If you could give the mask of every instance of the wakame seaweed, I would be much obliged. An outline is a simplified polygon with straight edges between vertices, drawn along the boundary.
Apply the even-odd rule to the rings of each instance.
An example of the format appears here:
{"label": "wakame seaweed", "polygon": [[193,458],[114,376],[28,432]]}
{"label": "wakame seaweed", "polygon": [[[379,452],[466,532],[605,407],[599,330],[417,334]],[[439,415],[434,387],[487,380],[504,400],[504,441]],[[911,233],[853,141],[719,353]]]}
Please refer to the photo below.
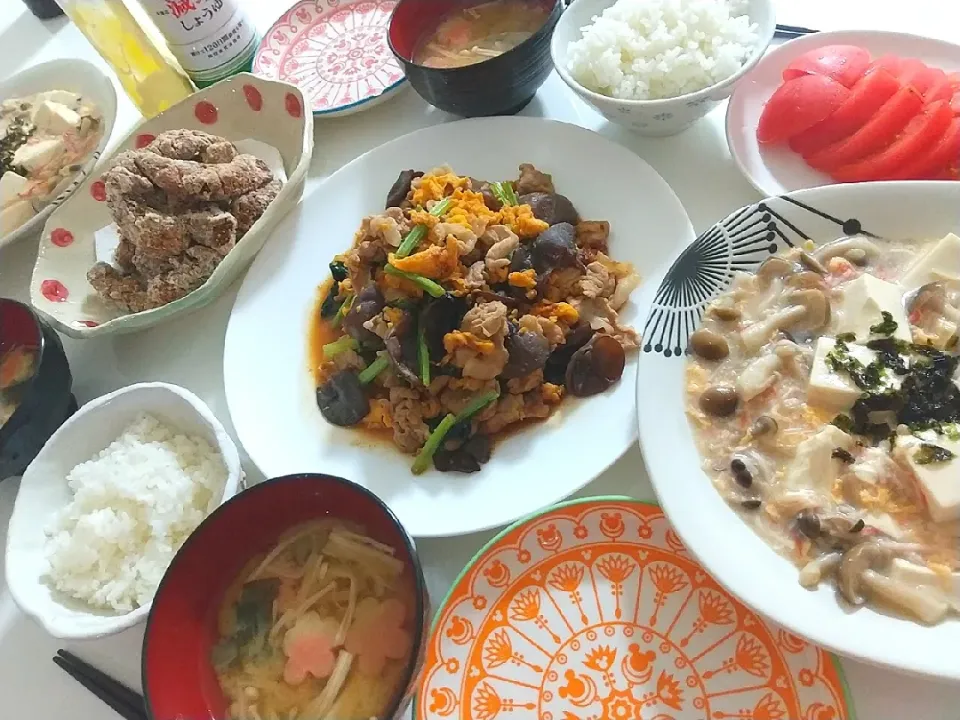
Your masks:
{"label": "wakame seaweed", "polygon": [[340,307],[337,297],[339,293],[339,283],[348,278],[348,270],[344,263],[339,261],[332,261],[329,266],[333,282],[321,306],[320,313],[321,318],[326,319],[332,318],[337,312]]}
{"label": "wakame seaweed", "polygon": [[898,323],[895,321],[890,313],[886,311],[881,311],[881,322],[868,328],[872,334],[891,336],[895,333],[898,327]]}
{"label": "wakame seaweed", "polygon": [[937,445],[929,443],[922,443],[920,447],[914,455],[912,460],[919,465],[924,465],[945,462],[949,461],[955,457],[954,453],[947,449]]}

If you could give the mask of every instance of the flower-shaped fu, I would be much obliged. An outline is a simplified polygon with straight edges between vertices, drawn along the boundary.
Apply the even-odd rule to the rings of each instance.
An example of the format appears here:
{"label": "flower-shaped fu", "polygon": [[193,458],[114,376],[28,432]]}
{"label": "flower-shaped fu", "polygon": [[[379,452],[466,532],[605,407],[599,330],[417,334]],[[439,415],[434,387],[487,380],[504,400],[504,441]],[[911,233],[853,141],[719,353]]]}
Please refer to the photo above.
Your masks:
{"label": "flower-shaped fu", "polygon": [[284,671],[284,679],[288,684],[297,685],[303,682],[309,674],[318,679],[328,678],[333,670],[335,663],[334,644],[339,625],[331,618],[321,618],[316,612],[308,612],[302,616],[284,637],[283,649],[287,659]]}
{"label": "flower-shaped fu", "polygon": [[345,649],[358,657],[359,671],[366,675],[375,676],[382,672],[387,659],[401,659],[405,657],[411,645],[410,633],[402,628],[406,613],[404,605],[396,599],[389,599],[381,603],[372,598],[366,598],[357,607],[354,621],[346,636]]}

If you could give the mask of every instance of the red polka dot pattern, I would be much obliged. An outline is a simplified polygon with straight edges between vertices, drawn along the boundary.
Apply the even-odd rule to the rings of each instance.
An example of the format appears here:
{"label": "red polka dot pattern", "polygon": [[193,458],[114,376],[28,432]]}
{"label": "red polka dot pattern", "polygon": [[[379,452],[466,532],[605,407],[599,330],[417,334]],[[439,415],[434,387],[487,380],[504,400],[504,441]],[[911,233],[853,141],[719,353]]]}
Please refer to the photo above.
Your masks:
{"label": "red polka dot pattern", "polygon": [[287,93],[285,97],[285,107],[288,114],[295,118],[300,118],[303,112],[301,103],[297,96],[292,93]]}
{"label": "red polka dot pattern", "polygon": [[263,103],[262,93],[254,86],[249,84],[243,85],[243,91],[247,102],[251,109],[258,112],[262,109]]}
{"label": "red polka dot pattern", "polygon": [[69,293],[66,287],[60,281],[53,279],[47,279],[42,282],[40,288],[41,293],[48,301],[55,302],[63,302],[67,300]]}
{"label": "red polka dot pattern", "polygon": [[199,101],[195,108],[195,115],[199,122],[206,125],[210,125],[216,123],[218,118],[218,110],[213,104],[207,101]]}
{"label": "red polka dot pattern", "polygon": [[51,241],[55,246],[62,247],[66,247],[73,243],[74,239],[74,235],[69,231],[63,228],[55,228],[51,233],[50,237]]}
{"label": "red polka dot pattern", "polygon": [[99,202],[104,202],[106,199],[105,183],[101,180],[96,180],[91,184],[90,191],[92,197]]}

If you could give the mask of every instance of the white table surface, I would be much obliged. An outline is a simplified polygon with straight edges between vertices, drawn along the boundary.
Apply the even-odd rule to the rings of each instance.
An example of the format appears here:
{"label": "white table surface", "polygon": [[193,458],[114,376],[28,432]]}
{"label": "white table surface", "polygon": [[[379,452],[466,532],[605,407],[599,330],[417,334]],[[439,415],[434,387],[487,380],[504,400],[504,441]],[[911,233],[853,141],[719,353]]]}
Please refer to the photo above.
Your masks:
{"label": "white table surface", "polygon": [[[74,391],[81,403],[125,385],[143,380],[160,380],[180,384],[199,394],[231,431],[221,376],[223,336],[238,284],[221,299],[198,313],[143,333],[91,341],[64,340],[75,379]],[[575,98],[554,74],[523,114],[544,116],[582,125],[609,137],[644,158],[668,181],[684,204],[698,233],[734,209],[758,198],[731,162],[723,133],[724,108],[720,108],[690,130],[672,139],[642,139],[611,125]],[[55,667],[50,658],[63,643],[55,641],[17,609],[3,583],[0,556],[0,720],[107,720],[117,715]],[[953,0],[913,0],[909,3],[871,0],[777,0],[780,22],[822,29],[868,28],[905,31],[956,40],[960,32],[960,4]],[[455,119],[426,105],[412,90],[404,90],[397,98],[361,114],[316,122],[316,148],[306,194],[344,163],[390,139],[422,127]],[[960,687],[896,674],[846,659],[842,662],[860,720],[957,720],[960,716]],[[16,0],[0,0],[0,41],[6,74],[57,57],[80,57],[104,65],[77,30],[64,20],[40,23]],[[434,604],[440,603],[461,568],[493,532],[417,542]],[[110,638],[66,646],[134,688],[139,685],[142,626]],[[633,449],[580,495],[619,494],[653,498],[638,449]],[[0,251],[0,295],[25,299],[37,247],[36,237]],[[3,542],[18,483],[11,479],[0,484],[0,548]],[[114,138],[123,135],[138,119],[138,113],[118,86],[119,110]],[[279,14],[283,0],[246,0],[257,20],[265,27]],[[245,457],[245,467],[252,481],[263,477]]]}

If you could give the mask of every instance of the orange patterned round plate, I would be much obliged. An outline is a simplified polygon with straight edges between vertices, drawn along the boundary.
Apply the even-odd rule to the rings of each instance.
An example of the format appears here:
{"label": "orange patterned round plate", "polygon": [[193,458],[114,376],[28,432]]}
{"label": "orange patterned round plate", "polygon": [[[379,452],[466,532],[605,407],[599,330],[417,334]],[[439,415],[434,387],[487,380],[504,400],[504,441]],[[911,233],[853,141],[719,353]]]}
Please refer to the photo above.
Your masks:
{"label": "orange patterned round plate", "polygon": [[838,662],[829,654],[780,628],[767,624],[731,596],[698,566],[657,506],[626,498],[596,498],[567,502],[506,529],[483,549],[458,579],[435,621],[415,710],[417,720],[847,720],[854,715]]}

